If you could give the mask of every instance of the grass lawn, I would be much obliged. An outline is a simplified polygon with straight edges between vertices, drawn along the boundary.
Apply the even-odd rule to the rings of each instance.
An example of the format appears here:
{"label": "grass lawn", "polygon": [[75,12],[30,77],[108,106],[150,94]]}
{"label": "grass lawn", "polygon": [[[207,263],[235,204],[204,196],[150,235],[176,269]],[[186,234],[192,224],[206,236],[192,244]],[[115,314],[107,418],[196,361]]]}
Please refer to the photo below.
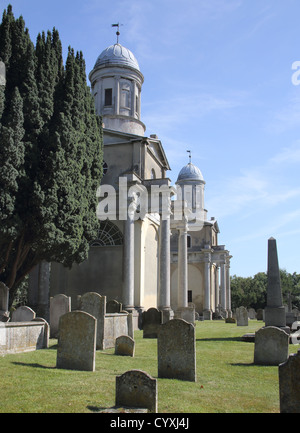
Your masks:
{"label": "grass lawn", "polygon": [[[51,338],[49,349],[45,349],[21,354],[8,355],[0,357],[1,387],[0,413],[92,413],[100,409],[115,406],[115,377],[131,369],[141,369],[158,380],[158,412],[163,413],[279,413],[279,395],[278,366],[258,366],[253,364],[254,350],[254,343],[242,342],[240,337],[246,333],[253,332],[263,326],[263,322],[251,320],[248,326],[242,327],[222,321],[212,321],[196,322],[196,349],[197,383],[157,378],[157,339],[143,339],[142,331],[135,331],[135,354],[133,358],[114,355],[114,349],[96,352],[96,372],[87,372],[56,369],[56,358],[57,340]],[[289,344],[290,353],[296,353],[299,349],[299,345]]]}

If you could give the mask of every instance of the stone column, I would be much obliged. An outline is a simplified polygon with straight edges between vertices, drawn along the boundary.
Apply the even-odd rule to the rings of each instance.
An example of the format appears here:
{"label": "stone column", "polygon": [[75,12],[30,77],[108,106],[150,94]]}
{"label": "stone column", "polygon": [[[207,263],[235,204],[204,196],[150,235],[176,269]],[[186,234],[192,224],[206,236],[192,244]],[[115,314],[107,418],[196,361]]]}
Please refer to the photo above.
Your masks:
{"label": "stone column", "polygon": [[225,265],[226,271],[226,298],[227,314],[230,319],[232,317],[231,304],[231,297],[230,278],[230,266],[229,262]]}
{"label": "stone column", "polygon": [[218,314],[219,314],[219,306],[220,302],[219,289],[219,267],[220,266],[216,265],[215,276],[215,309]]}
{"label": "stone column", "polygon": [[227,311],[226,292],[226,270],[225,263],[222,263],[221,266],[221,279],[220,277],[221,283],[221,312],[227,319]]}
{"label": "stone column", "polygon": [[165,218],[161,216],[160,225],[160,240],[159,245],[160,249],[159,260],[159,282],[158,305],[158,309],[163,312],[163,323],[169,320],[173,317],[173,313],[171,309],[170,302],[170,215]]}
{"label": "stone column", "polygon": [[212,320],[211,299],[211,256],[210,252],[205,254],[204,273],[204,305],[203,318],[206,320]]}
{"label": "stone column", "polygon": [[124,273],[123,290],[122,299],[123,307],[126,311],[131,312],[134,310],[134,213],[136,209],[136,205],[133,200],[129,207],[127,218],[124,222]]}
{"label": "stone column", "polygon": [[188,274],[187,251],[187,229],[186,224],[184,226],[179,228],[178,245],[178,308],[184,308],[188,307],[188,297],[187,293],[188,287]]}

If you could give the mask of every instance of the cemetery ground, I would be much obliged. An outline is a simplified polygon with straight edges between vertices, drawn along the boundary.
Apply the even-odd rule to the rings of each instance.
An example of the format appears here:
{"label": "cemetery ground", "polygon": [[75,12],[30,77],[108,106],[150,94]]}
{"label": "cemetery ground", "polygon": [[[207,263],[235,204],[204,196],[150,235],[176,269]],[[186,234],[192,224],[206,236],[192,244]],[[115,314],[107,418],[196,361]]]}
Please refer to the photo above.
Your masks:
{"label": "cemetery ground", "polygon": [[[114,355],[114,349],[96,350],[96,371],[92,372],[56,369],[57,340],[51,338],[49,348],[20,354],[11,354],[0,357],[1,389],[0,413],[96,413],[103,409],[113,407],[115,403],[115,390],[116,376],[132,369],[140,369],[157,379],[158,395],[158,413],[279,413],[279,391],[278,366],[253,365],[255,343],[242,341],[243,334],[254,332],[265,325],[262,321],[249,320],[249,326],[238,326],[234,323],[226,323],[222,321],[212,321],[196,322],[196,366],[197,382],[157,378],[157,340],[143,338],[143,331],[135,331],[135,357]],[[289,344],[289,353],[296,353],[299,349],[299,345]]]}

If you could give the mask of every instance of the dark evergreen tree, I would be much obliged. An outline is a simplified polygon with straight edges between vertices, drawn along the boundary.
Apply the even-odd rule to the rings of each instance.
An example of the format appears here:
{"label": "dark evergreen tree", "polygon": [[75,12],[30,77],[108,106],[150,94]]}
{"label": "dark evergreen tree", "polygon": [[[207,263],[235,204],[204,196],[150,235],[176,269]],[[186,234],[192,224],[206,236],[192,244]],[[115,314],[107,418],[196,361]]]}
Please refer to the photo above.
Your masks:
{"label": "dark evergreen tree", "polygon": [[102,172],[102,133],[99,119],[95,113],[93,100],[86,82],[85,67],[82,53],[75,54],[70,47],[65,67],[62,60],[62,46],[56,29],[38,35],[35,47],[31,40],[22,17],[15,19],[10,5],[4,13],[0,29],[0,57],[5,62],[7,80],[5,90],[2,94],[3,108],[0,118],[0,161],[1,165],[0,186],[1,191],[0,206],[0,278],[10,289],[10,305],[12,302],[18,285],[36,264],[43,260],[59,262],[71,268],[73,262],[79,263],[87,257],[89,242],[96,236],[98,223],[96,216],[96,190],[100,183]]}

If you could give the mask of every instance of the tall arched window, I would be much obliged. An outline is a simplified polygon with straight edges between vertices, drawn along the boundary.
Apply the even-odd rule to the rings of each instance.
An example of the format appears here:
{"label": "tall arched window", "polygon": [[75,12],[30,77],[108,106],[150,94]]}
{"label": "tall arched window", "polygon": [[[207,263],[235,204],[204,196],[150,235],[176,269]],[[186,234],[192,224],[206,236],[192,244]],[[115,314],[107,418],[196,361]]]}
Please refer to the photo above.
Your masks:
{"label": "tall arched window", "polygon": [[92,247],[113,246],[123,245],[123,235],[117,226],[107,219],[106,221],[101,221],[100,224],[98,232],[97,239],[91,242],[90,246]]}

